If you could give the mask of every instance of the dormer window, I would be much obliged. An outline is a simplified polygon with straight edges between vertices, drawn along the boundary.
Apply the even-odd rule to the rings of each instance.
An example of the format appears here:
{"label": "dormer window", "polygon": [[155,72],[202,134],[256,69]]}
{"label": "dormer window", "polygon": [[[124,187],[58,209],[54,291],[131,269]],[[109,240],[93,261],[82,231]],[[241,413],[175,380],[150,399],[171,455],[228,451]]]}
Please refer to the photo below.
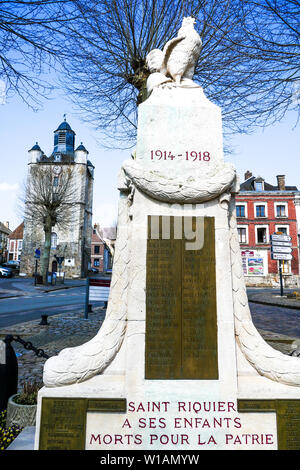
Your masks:
{"label": "dormer window", "polygon": [[60,154],[56,154],[54,157],[54,161],[56,162],[60,162],[61,160],[61,155]]}
{"label": "dormer window", "polygon": [[255,191],[264,191],[265,187],[264,189],[264,180],[261,178],[257,178],[254,182],[254,187]]}

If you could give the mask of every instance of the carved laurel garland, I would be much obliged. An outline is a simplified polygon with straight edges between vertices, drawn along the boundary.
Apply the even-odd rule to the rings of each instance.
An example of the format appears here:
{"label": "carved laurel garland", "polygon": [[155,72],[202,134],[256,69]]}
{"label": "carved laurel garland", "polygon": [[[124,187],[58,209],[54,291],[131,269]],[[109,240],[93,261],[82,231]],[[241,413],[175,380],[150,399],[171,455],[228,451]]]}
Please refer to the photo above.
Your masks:
{"label": "carved laurel garland", "polygon": [[268,378],[274,381],[293,386],[300,386],[300,362],[298,358],[288,356],[276,350],[266,343],[253,324],[248,302],[242,266],[242,262],[238,238],[235,211],[235,202],[233,197],[230,202],[229,209],[230,245],[231,254],[234,312],[235,330],[236,338],[242,352],[246,358],[259,374]]}

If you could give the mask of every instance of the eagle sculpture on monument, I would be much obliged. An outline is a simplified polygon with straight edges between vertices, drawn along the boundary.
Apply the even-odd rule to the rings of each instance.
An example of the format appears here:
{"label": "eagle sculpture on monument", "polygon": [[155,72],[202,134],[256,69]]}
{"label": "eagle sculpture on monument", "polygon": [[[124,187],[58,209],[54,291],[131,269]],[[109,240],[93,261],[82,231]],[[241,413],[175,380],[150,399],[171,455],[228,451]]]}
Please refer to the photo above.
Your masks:
{"label": "eagle sculpture on monument", "polygon": [[159,49],[154,49],[147,55],[146,59],[147,65],[151,73],[147,82],[147,90],[149,95],[154,87],[168,82],[172,82],[177,86],[190,86],[193,84],[192,80],[194,73],[195,67],[199,57],[202,45],[201,38],[194,28],[195,19],[191,17],[185,17],[176,37],[167,42],[162,51]]}

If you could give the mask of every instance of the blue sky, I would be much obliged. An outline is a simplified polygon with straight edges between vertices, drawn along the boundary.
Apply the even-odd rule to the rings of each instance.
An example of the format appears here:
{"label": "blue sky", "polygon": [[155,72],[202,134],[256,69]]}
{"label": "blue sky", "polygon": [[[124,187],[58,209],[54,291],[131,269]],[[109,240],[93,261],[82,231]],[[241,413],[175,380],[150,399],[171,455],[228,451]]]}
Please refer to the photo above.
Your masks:
{"label": "blue sky", "polygon": [[[107,150],[101,146],[101,133],[87,124],[83,123],[73,109],[69,101],[61,94],[56,94],[52,99],[44,101],[42,109],[36,112],[32,110],[18,98],[13,98],[0,105],[0,128],[1,150],[0,185],[0,222],[9,221],[12,230],[22,221],[21,215],[18,211],[18,197],[22,192],[22,186],[26,177],[28,156],[27,152],[37,141],[44,152],[48,155],[53,151],[53,132],[63,120],[63,114],[67,113],[67,120],[76,134],[76,146],[83,142],[89,153],[89,157],[95,167],[94,196],[94,221],[104,226],[108,226],[116,220],[118,199],[117,182],[118,175],[122,162],[130,156],[130,150]],[[290,112],[281,122],[277,124],[249,135],[237,135],[232,140],[234,153],[226,156],[226,161],[231,161],[236,167],[242,182],[246,170],[250,170],[254,175],[263,177],[270,183],[276,185],[276,174],[285,174],[287,185],[296,185],[300,190],[300,165],[299,136],[300,124],[295,128],[296,116]]]}

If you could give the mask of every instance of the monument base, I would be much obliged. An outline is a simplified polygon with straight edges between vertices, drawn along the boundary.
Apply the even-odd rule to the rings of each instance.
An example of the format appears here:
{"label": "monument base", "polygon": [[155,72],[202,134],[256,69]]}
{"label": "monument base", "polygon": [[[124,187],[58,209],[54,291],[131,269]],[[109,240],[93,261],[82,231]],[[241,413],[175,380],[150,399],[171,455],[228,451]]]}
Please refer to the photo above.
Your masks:
{"label": "monument base", "polygon": [[234,196],[238,191],[235,169],[223,160],[221,109],[207,100],[200,87],[186,87],[177,80],[173,82],[154,86],[149,98],[139,106],[138,138],[135,157],[123,164],[119,184],[120,196],[117,235],[109,300],[105,319],[96,337],[82,346],[65,350],[46,362],[44,370],[45,387],[39,392],[35,449],[160,450],[224,450],[291,449],[300,448],[299,416],[300,384],[300,363],[298,358],[285,356],[266,344],[252,323],[244,280],[236,225]]}
{"label": "monument base", "polygon": [[[127,198],[121,197],[120,206],[128,210],[129,217],[128,246],[129,256],[126,305],[128,313],[124,338],[114,358],[102,373],[80,383],[56,387],[45,387],[39,392],[35,449],[138,450],[227,450],[288,449],[299,448],[300,434],[297,425],[300,414],[300,392],[298,388],[275,382],[259,374],[245,357],[235,339],[232,279],[232,265],[228,216],[228,204],[216,199],[187,207],[155,201],[136,189],[133,203],[129,208]],[[171,267],[178,266],[178,253],[175,248],[173,262],[163,268],[164,260],[162,256],[168,244],[174,243],[174,237],[162,241],[160,232],[157,239],[149,241],[149,216],[182,218],[183,216],[196,218],[212,218],[214,222],[214,231],[210,239],[204,239],[204,249],[214,241],[215,259],[213,268],[215,279],[206,295],[211,300],[216,299],[216,345],[217,368],[211,378],[204,378],[207,369],[203,363],[198,371],[192,368],[196,378],[172,378],[177,361],[191,360],[191,352],[187,342],[196,340],[190,330],[186,342],[184,338],[184,327],[181,339],[174,350],[182,352],[180,357],[166,357],[162,344],[153,344],[146,355],[147,336],[156,330],[148,331],[150,322],[155,330],[155,319],[148,316],[155,302],[154,310],[162,307],[164,288],[171,278],[167,274]],[[157,297],[147,298],[147,282],[155,282],[147,277],[147,252],[155,250],[158,246],[163,247],[157,252],[166,280],[159,276],[158,281],[164,283]],[[181,318],[168,316],[166,328],[172,328],[172,321],[192,321],[190,328],[198,328],[189,315],[191,308],[183,308],[181,298]],[[193,343],[197,361],[204,349],[211,345],[210,333],[200,334],[203,343]],[[184,282],[193,281],[187,265],[182,265],[187,273]],[[157,370],[164,375],[167,369],[168,379],[155,376]],[[196,304],[195,311],[201,311],[201,305]],[[201,294],[203,304],[209,301]],[[147,367],[146,360],[156,367]],[[175,283],[176,291],[182,287]],[[160,347],[161,359],[157,356]],[[118,227],[122,231],[122,223]]]}

